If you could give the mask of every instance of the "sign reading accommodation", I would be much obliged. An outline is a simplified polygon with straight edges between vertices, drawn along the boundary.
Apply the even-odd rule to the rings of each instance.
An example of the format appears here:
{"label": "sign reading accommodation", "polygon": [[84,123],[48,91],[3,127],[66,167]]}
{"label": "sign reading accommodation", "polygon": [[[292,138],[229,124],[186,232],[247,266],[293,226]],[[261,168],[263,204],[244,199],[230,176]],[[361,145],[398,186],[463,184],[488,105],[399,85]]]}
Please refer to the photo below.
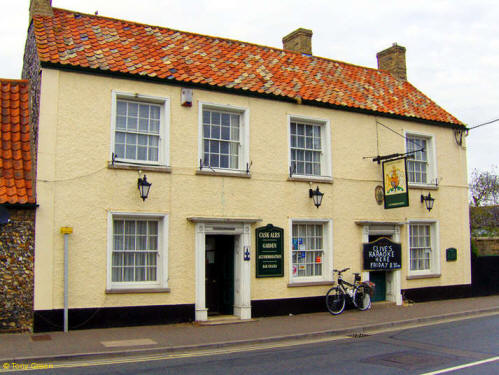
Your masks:
{"label": "sign reading accommodation", "polygon": [[392,241],[384,236],[374,241],[363,245],[364,270],[386,270],[401,269],[401,245]]}
{"label": "sign reading accommodation", "polygon": [[383,162],[384,206],[385,209],[404,207],[409,206],[409,202],[407,178],[406,158],[400,158],[398,159],[390,160]]}
{"label": "sign reading accommodation", "polygon": [[255,229],[256,237],[256,278],[267,277],[283,277],[283,228],[274,227],[271,223],[266,226]]}

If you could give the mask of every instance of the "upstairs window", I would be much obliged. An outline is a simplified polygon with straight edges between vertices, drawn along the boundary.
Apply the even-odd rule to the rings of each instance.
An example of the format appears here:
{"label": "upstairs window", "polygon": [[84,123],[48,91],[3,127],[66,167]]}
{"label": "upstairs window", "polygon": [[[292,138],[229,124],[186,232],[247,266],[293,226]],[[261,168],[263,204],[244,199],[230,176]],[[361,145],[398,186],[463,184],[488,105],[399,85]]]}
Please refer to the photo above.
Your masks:
{"label": "upstairs window", "polygon": [[246,109],[229,106],[221,106],[201,103],[200,113],[201,123],[201,132],[200,149],[201,167],[216,170],[246,171],[249,160],[249,151],[248,112]]}
{"label": "upstairs window", "polygon": [[214,168],[231,169],[239,169],[239,164],[241,144],[240,137],[240,130],[241,116],[236,113],[225,112],[205,109],[203,112],[203,165]]}
{"label": "upstairs window", "polygon": [[115,94],[115,109],[113,115],[113,148],[114,160],[136,164],[167,165],[168,152],[167,131],[168,124],[167,117],[167,100],[159,98],[151,98],[137,95],[132,97],[125,94]]}
{"label": "upstairs window", "polygon": [[435,163],[433,155],[433,140],[431,137],[408,134],[406,137],[406,152],[410,153],[407,159],[407,166],[408,180],[409,184],[420,185],[432,184],[436,183],[435,178],[436,173],[435,168]]}
{"label": "upstairs window", "polygon": [[325,177],[330,178],[331,174],[330,167],[330,151],[329,128],[329,123],[325,121],[312,121],[305,119],[290,117],[289,125],[290,143],[290,172],[291,176],[318,178]]}

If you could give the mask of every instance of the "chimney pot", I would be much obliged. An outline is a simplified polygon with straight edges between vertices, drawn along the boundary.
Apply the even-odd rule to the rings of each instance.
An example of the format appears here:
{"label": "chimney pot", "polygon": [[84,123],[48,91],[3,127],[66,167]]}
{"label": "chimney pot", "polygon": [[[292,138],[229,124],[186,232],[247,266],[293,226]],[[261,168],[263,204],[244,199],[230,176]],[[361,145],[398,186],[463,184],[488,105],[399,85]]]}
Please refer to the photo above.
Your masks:
{"label": "chimney pot", "polygon": [[299,28],[282,38],[283,45],[283,49],[302,53],[312,55],[312,30],[301,28]]}
{"label": "chimney pot", "polygon": [[378,69],[387,71],[400,80],[405,81],[407,80],[406,63],[405,52],[406,54],[406,48],[397,44],[398,43],[393,43],[392,46],[376,54],[378,65]]}

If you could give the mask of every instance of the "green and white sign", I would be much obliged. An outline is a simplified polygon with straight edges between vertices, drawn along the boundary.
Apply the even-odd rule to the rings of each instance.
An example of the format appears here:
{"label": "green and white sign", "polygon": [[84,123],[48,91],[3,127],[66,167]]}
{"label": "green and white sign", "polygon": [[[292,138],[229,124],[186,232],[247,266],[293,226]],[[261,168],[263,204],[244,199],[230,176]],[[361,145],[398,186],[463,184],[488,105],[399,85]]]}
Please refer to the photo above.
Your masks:
{"label": "green and white sign", "polygon": [[256,228],[256,278],[271,277],[284,277],[283,266],[283,228],[275,227],[271,224],[266,225],[268,226]]}
{"label": "green and white sign", "polygon": [[390,160],[383,162],[384,199],[384,208],[387,209],[409,206],[409,199],[407,177],[406,158],[400,158],[398,159]]}

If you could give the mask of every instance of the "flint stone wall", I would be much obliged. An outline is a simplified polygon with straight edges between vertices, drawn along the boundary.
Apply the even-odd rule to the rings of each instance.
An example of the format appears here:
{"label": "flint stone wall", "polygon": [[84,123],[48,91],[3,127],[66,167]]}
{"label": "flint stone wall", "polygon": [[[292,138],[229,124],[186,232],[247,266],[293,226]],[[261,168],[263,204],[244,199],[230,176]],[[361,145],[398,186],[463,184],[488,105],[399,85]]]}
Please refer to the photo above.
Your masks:
{"label": "flint stone wall", "polygon": [[33,326],[34,259],[35,213],[35,209],[8,209],[11,221],[7,224],[0,225],[0,332],[16,332],[31,331]]}

